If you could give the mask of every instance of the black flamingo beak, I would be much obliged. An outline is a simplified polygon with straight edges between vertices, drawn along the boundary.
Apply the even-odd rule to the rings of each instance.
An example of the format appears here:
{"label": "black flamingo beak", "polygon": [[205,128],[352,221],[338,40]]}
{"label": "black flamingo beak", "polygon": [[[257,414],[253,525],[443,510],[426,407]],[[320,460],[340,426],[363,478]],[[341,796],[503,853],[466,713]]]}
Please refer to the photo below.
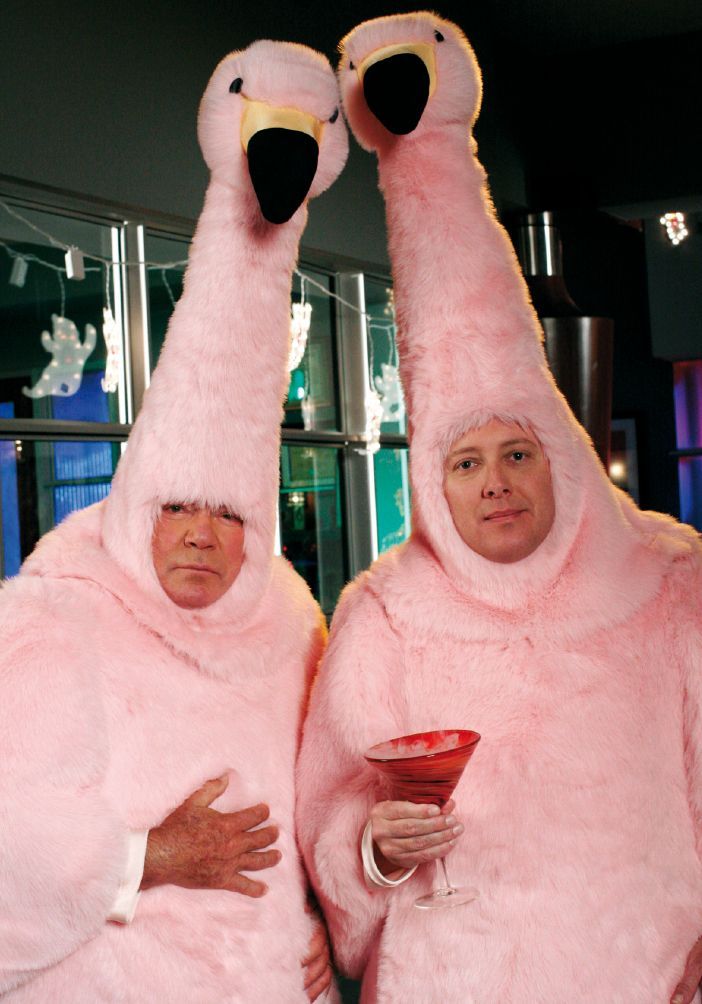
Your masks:
{"label": "black flamingo beak", "polygon": [[427,43],[411,43],[404,45],[388,46],[369,54],[358,67],[358,74],[363,86],[364,95],[368,108],[388,131],[396,135],[407,135],[416,129],[422,117],[428,101],[436,86],[436,64],[433,46]]}
{"label": "black flamingo beak", "polygon": [[307,134],[283,128],[270,128],[258,132],[250,139],[248,147],[248,163],[251,180],[264,218],[271,223],[280,224],[287,222],[302,204],[308,194],[317,169],[319,150],[317,142]]}
{"label": "black flamingo beak", "polygon": [[364,74],[363,83],[364,95],[369,109],[390,132],[396,135],[410,134],[418,125],[429,98],[430,80],[427,69],[420,57],[412,53],[402,53],[372,64]]}
{"label": "black flamingo beak", "polygon": [[269,223],[280,224],[288,222],[306,199],[316,173],[318,164],[321,123],[309,115],[293,109],[274,108],[252,100],[248,105],[242,118],[242,143],[247,156],[250,178],[263,216]]}

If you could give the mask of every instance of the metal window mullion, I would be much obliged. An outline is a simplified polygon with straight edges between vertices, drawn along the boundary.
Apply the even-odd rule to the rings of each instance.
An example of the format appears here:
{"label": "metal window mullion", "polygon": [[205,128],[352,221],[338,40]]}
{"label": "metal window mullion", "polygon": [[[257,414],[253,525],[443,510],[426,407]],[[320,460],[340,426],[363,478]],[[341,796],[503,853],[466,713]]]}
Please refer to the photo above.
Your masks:
{"label": "metal window mullion", "polygon": [[148,287],[146,267],[143,263],[145,259],[145,230],[143,225],[128,220],[122,230],[122,248],[123,260],[127,262],[122,271],[124,295],[126,302],[125,316],[126,326],[125,350],[128,388],[127,403],[128,422],[133,423],[141,407],[145,391],[150,381],[150,352]]}
{"label": "metal window mullion", "polygon": [[367,567],[378,556],[377,527],[373,457],[363,451],[366,428],[366,403],[370,388],[368,350],[365,317],[364,279],[362,273],[338,273],[337,278],[337,292],[344,302],[337,302],[337,355],[339,366],[339,383],[342,432],[361,441],[347,443],[343,452],[344,478],[347,524],[347,550],[349,561],[349,573],[351,578]]}

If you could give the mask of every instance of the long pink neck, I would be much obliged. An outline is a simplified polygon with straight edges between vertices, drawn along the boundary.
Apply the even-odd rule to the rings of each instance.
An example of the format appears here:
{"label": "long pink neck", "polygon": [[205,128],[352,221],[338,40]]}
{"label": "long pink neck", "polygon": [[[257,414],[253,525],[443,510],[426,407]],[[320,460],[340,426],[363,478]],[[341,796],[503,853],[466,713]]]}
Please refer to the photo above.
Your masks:
{"label": "long pink neck", "polygon": [[[300,238],[306,222],[306,209],[299,210],[290,222],[282,225],[270,224],[263,220],[252,199],[246,200],[227,186],[212,179],[207,191],[203,209],[197,224],[185,277],[184,291],[170,323],[166,349],[170,353],[187,353],[192,366],[194,348],[200,353],[204,368],[214,364],[218,356],[230,354],[235,347],[243,366],[249,360],[262,371],[260,352],[265,352],[274,369],[271,352],[282,360],[286,353],[292,271],[297,260]],[[191,339],[193,321],[199,330],[206,326],[208,338],[193,345]]]}
{"label": "long pink neck", "polygon": [[[484,170],[470,150],[467,126],[448,127],[408,140],[401,139],[379,154],[380,186],[385,196],[390,248],[396,294],[400,350],[405,359],[415,359],[434,350],[438,341],[455,340],[457,350],[466,338],[478,334],[481,341],[489,340],[498,354],[533,352],[538,346],[537,332],[532,339],[524,339],[525,324],[533,328],[534,319],[521,273],[514,267],[515,257],[509,238],[496,220],[492,204],[486,191]],[[499,303],[499,310],[491,310],[490,305]]]}

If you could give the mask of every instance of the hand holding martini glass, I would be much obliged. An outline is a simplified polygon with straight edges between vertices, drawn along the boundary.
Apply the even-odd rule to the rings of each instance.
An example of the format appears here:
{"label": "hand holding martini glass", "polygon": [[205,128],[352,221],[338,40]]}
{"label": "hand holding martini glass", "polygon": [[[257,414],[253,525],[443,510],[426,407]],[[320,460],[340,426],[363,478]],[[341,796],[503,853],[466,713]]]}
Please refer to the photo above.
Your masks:
{"label": "hand holding martini glass", "polygon": [[[365,759],[392,782],[393,799],[423,804],[432,803],[442,808],[449,799],[480,739],[480,734],[467,730],[437,730],[399,737],[375,745],[364,753]],[[468,903],[478,897],[477,889],[453,886],[449,878],[444,857],[437,859],[437,865],[443,873],[444,886],[416,900],[414,905],[421,909],[436,909]]]}

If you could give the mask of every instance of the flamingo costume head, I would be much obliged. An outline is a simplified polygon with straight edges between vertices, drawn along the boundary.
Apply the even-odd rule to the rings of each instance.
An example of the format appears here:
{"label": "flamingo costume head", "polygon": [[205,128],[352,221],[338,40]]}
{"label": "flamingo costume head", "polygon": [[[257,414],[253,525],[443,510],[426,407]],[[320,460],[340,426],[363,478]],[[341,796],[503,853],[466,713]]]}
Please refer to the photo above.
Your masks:
{"label": "flamingo costume head", "polygon": [[213,506],[225,505],[244,519],[245,557],[236,581],[222,598],[207,608],[192,612],[173,606],[172,615],[190,629],[217,630],[244,623],[265,591],[271,573],[276,517],[282,404],[287,386],[291,280],[310,198],[328,188],[344,166],[348,143],[334,73],[324,57],[305,46],[261,40],[224,58],[216,68],[201,101],[197,135],[212,175],[191,249],[182,296],[171,318],[165,344],[104,508],[103,539],[112,556],[154,601],[166,601],[153,568],[150,543],[160,506],[172,501],[191,501]]}
{"label": "flamingo costume head", "polygon": [[[459,28],[428,11],[375,19],[359,25],[342,40],[338,72],[347,121],[362,146],[378,154],[380,187],[385,197],[398,327],[398,347],[409,420],[414,536],[428,546],[460,592],[481,602],[511,611],[541,604],[567,564],[582,562],[583,570],[596,566],[604,579],[616,584],[639,537],[631,528],[639,516],[631,502],[611,485],[589,440],[554,383],[543,350],[543,335],[509,239],[497,220],[471,132],[482,99],[481,75],[473,52]],[[449,445],[467,430],[485,425],[492,417],[519,424],[537,435],[549,459],[556,503],[556,517],[548,537],[534,553],[504,566],[480,556],[463,543],[454,525],[443,491],[443,464]],[[653,588],[657,572],[632,587]]]}

